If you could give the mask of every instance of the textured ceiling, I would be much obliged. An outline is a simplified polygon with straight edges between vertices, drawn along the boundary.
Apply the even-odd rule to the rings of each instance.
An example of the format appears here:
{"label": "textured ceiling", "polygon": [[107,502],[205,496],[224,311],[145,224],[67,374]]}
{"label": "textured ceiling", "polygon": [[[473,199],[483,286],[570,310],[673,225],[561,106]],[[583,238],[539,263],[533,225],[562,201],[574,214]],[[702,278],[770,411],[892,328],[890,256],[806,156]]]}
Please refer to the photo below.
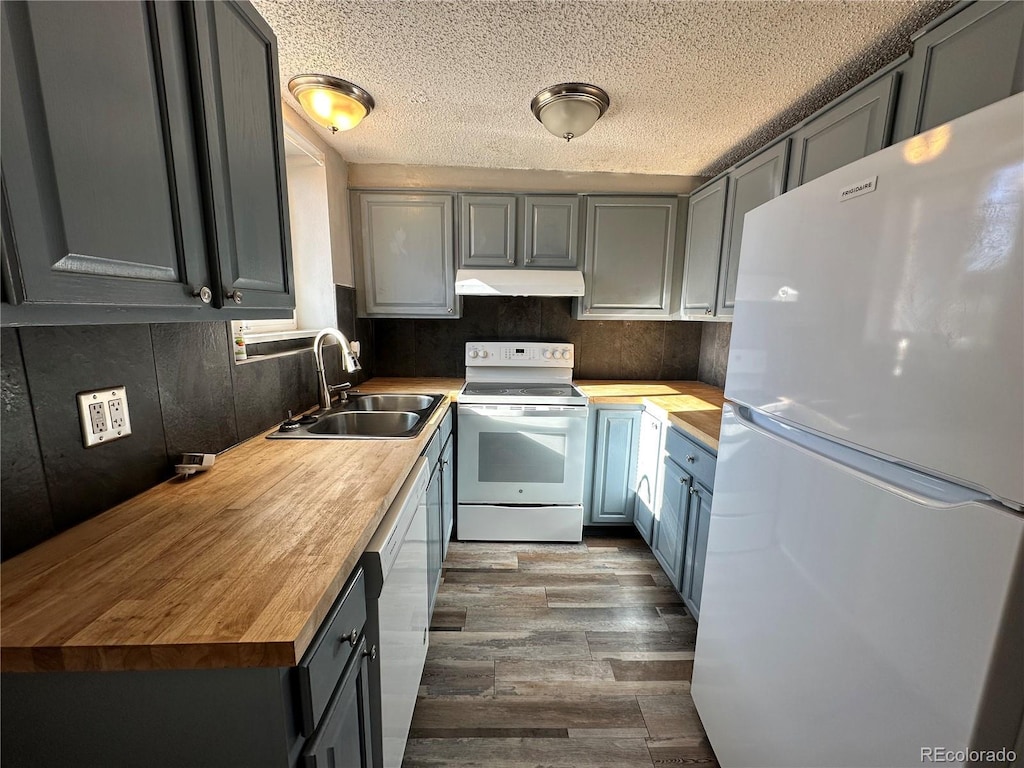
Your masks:
{"label": "textured ceiling", "polygon": [[[357,129],[325,138],[350,162],[693,175],[713,174],[756,148],[910,47],[909,35],[948,6],[951,1],[707,2],[482,0],[255,0],[255,5],[278,34],[283,92],[290,77],[303,73],[329,74],[355,82],[372,93],[378,107]],[[544,87],[564,81],[589,81],[608,91],[612,106],[592,130],[568,144],[547,133],[528,110],[531,97]]]}

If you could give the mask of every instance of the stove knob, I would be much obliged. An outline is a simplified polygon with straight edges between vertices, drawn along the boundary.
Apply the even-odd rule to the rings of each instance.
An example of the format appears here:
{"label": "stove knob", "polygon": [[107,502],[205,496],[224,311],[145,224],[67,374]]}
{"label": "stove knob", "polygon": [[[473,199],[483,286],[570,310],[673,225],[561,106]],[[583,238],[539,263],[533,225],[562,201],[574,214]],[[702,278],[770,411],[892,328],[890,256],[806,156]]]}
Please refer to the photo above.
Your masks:
{"label": "stove knob", "polygon": [[561,351],[557,349],[556,349],[551,352],[551,356],[556,360],[560,358],[561,356]]}
{"label": "stove knob", "polygon": [[562,358],[566,360],[570,360],[572,357],[572,350],[568,349],[563,349],[562,352]]}
{"label": "stove knob", "polygon": [[468,351],[468,356],[473,359],[477,358],[479,354],[477,350],[476,349],[472,349]]}
{"label": "stove knob", "polygon": [[483,359],[488,357],[489,353],[485,350],[481,350],[479,353],[480,358]]}
{"label": "stove knob", "polygon": [[543,352],[543,357],[546,359],[552,359],[554,354],[551,349],[544,349]]}

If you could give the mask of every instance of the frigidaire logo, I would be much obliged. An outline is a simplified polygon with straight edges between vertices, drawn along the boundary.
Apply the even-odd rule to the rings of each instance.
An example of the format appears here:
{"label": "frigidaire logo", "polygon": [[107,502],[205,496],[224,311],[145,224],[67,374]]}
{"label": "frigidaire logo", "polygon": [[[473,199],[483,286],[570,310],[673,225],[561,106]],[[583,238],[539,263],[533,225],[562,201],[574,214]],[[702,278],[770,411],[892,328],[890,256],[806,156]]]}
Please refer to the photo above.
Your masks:
{"label": "frigidaire logo", "polygon": [[855,197],[875,191],[877,180],[877,176],[875,176],[852,185],[840,190],[839,199],[841,202]]}

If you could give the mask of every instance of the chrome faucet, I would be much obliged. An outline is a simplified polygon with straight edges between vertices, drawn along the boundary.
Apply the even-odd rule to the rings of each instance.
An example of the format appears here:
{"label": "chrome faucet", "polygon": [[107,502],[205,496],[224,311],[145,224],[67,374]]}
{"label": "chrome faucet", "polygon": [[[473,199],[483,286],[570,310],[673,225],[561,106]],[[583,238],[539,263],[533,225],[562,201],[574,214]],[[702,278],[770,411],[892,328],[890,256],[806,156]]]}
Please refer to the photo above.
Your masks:
{"label": "chrome faucet", "polygon": [[341,348],[342,362],[347,373],[354,373],[361,370],[361,366],[346,336],[336,328],[325,328],[318,333],[313,344],[313,350],[319,385],[319,404],[322,411],[330,408],[332,394],[337,391],[342,392],[342,398],[347,399],[345,392],[351,385],[347,383],[338,385],[331,385],[327,383],[323,354],[323,346],[327,337],[333,337],[339,344]]}

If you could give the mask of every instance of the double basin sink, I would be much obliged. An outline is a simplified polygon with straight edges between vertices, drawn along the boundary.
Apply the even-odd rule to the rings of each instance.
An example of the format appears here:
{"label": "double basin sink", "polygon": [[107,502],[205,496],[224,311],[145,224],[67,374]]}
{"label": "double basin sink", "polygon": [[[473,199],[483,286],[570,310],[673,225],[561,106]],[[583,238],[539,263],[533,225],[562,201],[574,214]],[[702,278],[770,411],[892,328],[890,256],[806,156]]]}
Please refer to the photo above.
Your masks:
{"label": "double basin sink", "polygon": [[269,434],[269,438],[334,439],[408,439],[418,435],[444,397],[444,395],[390,394],[350,394],[347,400],[342,401],[328,410],[298,419],[285,421],[277,432]]}

